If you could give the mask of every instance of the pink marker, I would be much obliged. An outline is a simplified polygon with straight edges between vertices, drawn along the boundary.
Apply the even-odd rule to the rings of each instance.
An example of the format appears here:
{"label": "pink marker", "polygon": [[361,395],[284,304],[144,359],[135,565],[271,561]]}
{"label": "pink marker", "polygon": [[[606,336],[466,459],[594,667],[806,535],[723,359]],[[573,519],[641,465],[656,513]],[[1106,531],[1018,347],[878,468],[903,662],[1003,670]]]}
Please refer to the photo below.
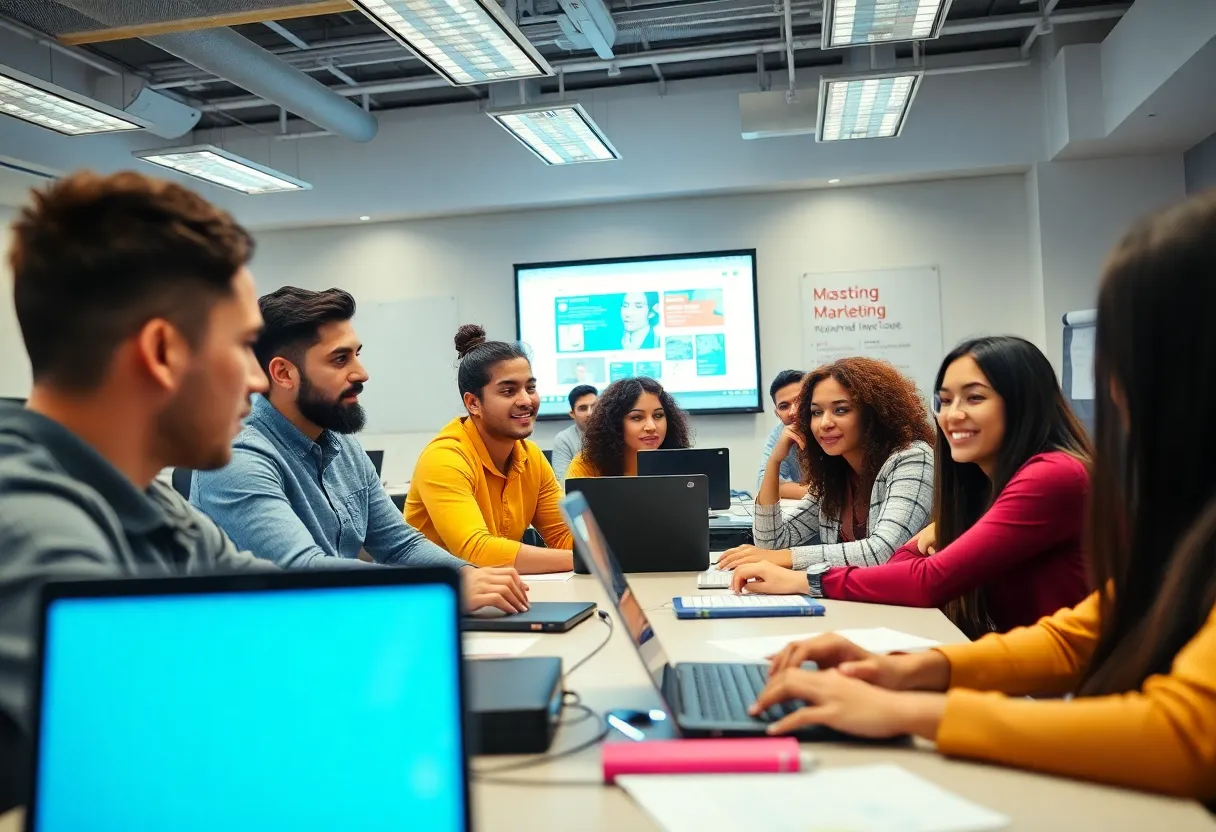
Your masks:
{"label": "pink marker", "polygon": [[814,768],[814,754],[801,749],[797,740],[791,737],[769,738],[658,740],[639,742],[612,742],[602,746],[603,781],[610,784],[617,776],[629,774],[757,773],[794,773]]}

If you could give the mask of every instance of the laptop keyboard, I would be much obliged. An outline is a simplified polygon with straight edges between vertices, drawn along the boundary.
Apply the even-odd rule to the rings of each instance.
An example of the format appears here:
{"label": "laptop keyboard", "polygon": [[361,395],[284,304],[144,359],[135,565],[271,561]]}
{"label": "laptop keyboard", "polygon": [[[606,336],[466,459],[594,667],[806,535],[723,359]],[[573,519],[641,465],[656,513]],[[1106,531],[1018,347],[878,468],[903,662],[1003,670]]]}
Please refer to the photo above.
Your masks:
{"label": "laptop keyboard", "polygon": [[726,595],[694,596],[681,596],[680,600],[685,608],[766,608],[770,607],[781,608],[808,606],[810,602],[803,596],[738,595]]}
{"label": "laptop keyboard", "polygon": [[767,669],[764,665],[736,663],[682,663],[674,667],[678,679],[683,715],[691,719],[727,722],[753,721],[770,722],[775,721],[802,707],[803,703],[795,701],[777,704],[753,718],[747,711],[766,684]]}

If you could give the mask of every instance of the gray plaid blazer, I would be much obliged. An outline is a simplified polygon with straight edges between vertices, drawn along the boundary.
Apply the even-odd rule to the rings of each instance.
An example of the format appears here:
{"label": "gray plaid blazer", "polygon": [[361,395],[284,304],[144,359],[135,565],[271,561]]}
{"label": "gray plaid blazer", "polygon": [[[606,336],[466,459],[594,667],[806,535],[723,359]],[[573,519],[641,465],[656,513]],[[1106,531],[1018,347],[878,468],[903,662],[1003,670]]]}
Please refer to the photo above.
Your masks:
{"label": "gray plaid blazer", "polygon": [[825,562],[833,566],[872,566],[884,564],[895,551],[922,530],[931,517],[934,474],[933,449],[925,442],[918,441],[888,458],[878,472],[871,491],[866,538],[850,542],[840,543],[840,518],[824,516],[817,500],[809,496],[803,499],[791,515],[785,517],[779,505],[755,507],[753,534],[756,547],[767,549],[792,549],[794,569],[805,570],[813,565]]}

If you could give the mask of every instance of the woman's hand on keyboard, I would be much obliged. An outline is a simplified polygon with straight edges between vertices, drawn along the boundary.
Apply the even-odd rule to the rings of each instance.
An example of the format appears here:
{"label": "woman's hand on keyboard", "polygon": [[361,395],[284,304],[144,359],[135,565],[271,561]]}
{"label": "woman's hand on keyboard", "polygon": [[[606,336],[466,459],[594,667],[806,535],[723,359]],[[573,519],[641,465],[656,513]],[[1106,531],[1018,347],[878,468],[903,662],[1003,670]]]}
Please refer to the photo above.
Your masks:
{"label": "woman's hand on keyboard", "polygon": [[889,690],[945,690],[949,681],[949,664],[944,655],[936,651],[914,654],[883,655],[871,653],[836,633],[828,633],[790,644],[771,658],[769,677],[774,677],[786,670],[800,668],[804,663],[813,662],[822,670],[834,669],[845,675]]}
{"label": "woman's hand on keyboard", "polygon": [[785,568],[767,561],[740,565],[733,570],[731,581],[731,590],[737,594],[742,593],[746,587],[747,593],[775,595],[796,594],[808,594],[810,590],[806,573]]}
{"label": "woman's hand on keyboard", "polygon": [[770,550],[762,549],[750,544],[746,544],[724,551],[717,564],[719,569],[729,570],[748,563],[769,562],[788,569],[792,567],[792,553],[791,549]]}
{"label": "woman's hand on keyboard", "polygon": [[857,736],[882,738],[914,733],[930,739],[935,738],[945,706],[945,697],[940,694],[910,693],[885,690],[834,670],[820,671],[787,669],[772,677],[749,711],[755,715],[774,705],[792,700],[807,702],[806,706],[767,727],[768,734],[783,734],[813,725],[822,725]]}

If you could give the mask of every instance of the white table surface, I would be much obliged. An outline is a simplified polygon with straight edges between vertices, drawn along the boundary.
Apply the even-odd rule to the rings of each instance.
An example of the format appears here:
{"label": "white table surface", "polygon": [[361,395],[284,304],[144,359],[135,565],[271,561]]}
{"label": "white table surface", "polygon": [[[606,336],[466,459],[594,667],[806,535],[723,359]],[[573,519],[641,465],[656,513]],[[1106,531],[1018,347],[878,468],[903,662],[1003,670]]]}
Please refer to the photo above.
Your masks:
{"label": "white table surface", "polygon": [[[1212,817],[1196,803],[940,757],[925,742],[914,748],[879,748],[820,743],[808,745],[823,767],[885,762],[894,762],[965,797],[1011,817],[1010,829],[1025,832],[1164,829],[1173,832],[1216,829]],[[653,822],[620,789],[600,785],[599,752],[593,748],[576,755],[508,775],[536,785],[508,785],[479,781],[474,774],[472,796],[477,830],[532,832],[609,832],[655,830]],[[736,656],[708,645],[709,640],[738,637],[807,633],[832,629],[884,626],[947,643],[964,640],[961,634],[939,611],[828,601],[826,617],[806,618],[677,621],[669,607],[672,596],[697,592],[692,574],[631,575],[630,582],[672,661],[737,660]],[[567,679],[567,688],[578,692],[585,704],[596,710],[657,706],[660,701],[622,627],[617,626],[605,649]],[[542,636],[524,655],[557,655],[570,667],[604,639],[606,626],[593,618],[568,633]],[[533,600],[594,600],[604,608],[612,609],[598,584],[590,576],[576,576],[565,583],[534,583],[531,592]],[[588,720],[559,730],[551,750],[571,747],[597,734],[600,724]],[[20,830],[19,811],[0,817],[0,832]],[[474,768],[512,761],[511,756],[474,759]],[[763,830],[763,811],[757,809],[757,830]]]}

